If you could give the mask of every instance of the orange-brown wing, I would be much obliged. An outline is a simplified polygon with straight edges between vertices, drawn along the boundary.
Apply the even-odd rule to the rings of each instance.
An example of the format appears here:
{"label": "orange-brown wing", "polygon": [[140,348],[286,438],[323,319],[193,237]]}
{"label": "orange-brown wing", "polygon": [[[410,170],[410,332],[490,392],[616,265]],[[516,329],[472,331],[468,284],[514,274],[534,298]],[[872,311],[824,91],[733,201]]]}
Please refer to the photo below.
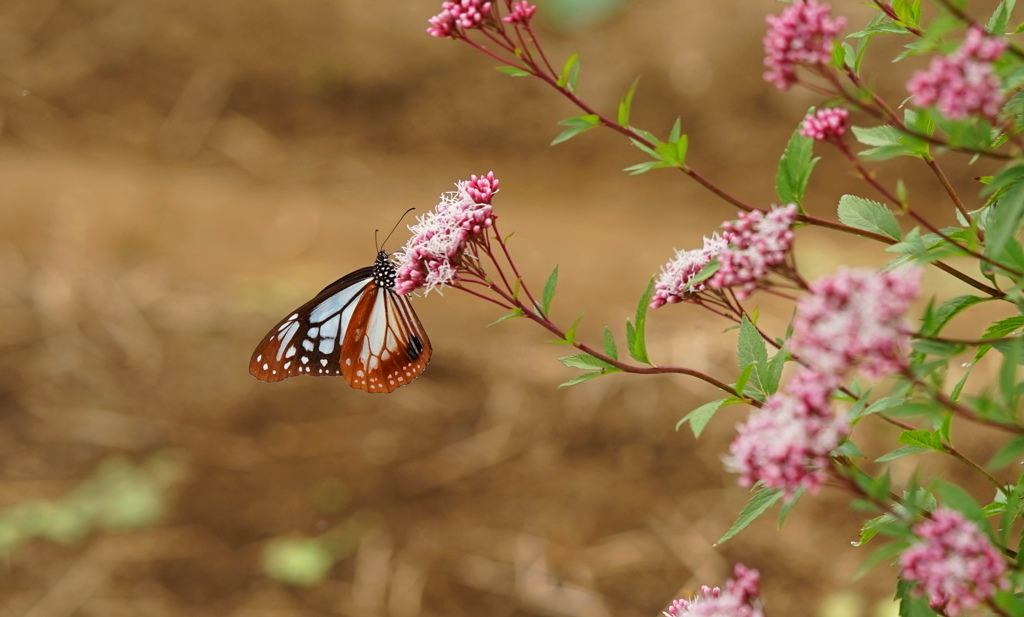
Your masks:
{"label": "orange-brown wing", "polygon": [[315,297],[277,324],[263,339],[252,354],[249,367],[250,373],[261,381],[275,382],[297,375],[337,375],[341,374],[340,357],[342,342],[360,297],[368,292],[369,287],[376,289],[371,266],[354,271],[328,286]]}
{"label": "orange-brown wing", "polygon": [[355,307],[341,350],[341,373],[352,387],[375,393],[388,393],[410,382],[423,372],[431,357],[432,349],[428,338],[407,297],[398,295],[391,290],[381,289],[372,282]]}

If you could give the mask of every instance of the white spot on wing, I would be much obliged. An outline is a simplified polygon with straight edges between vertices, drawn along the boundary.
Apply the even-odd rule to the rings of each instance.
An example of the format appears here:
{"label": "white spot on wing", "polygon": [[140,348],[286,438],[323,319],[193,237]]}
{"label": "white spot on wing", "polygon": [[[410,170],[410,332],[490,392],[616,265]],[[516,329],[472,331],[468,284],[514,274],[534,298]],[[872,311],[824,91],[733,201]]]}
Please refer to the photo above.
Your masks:
{"label": "white spot on wing", "polygon": [[319,352],[325,354],[331,353],[334,348],[335,344],[334,339],[326,338],[328,339],[321,339],[319,343]]}
{"label": "white spot on wing", "polygon": [[292,322],[287,330],[286,330],[280,335],[281,341],[277,355],[277,360],[281,360],[286,348],[297,331],[299,326],[298,322]]}

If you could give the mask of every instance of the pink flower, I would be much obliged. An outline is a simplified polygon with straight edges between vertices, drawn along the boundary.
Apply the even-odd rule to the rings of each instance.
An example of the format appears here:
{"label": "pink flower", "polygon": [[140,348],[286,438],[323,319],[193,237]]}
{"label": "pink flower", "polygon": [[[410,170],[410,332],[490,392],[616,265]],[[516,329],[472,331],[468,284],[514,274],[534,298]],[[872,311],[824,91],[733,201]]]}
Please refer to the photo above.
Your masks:
{"label": "pink flower", "polygon": [[469,243],[485,241],[484,235],[491,226],[495,217],[490,202],[500,183],[491,172],[484,176],[471,176],[471,181],[461,181],[456,184],[458,190],[441,195],[441,202],[430,212],[418,218],[418,223],[410,227],[413,235],[400,252],[395,253],[394,257],[397,263],[397,275],[395,291],[400,294],[406,294],[425,287],[427,291],[443,286],[452,284],[456,279]]}
{"label": "pink flower", "polygon": [[921,271],[917,268],[903,268],[884,273],[867,270],[842,270],[811,285],[811,295],[799,300],[790,343],[793,353],[816,370],[839,377],[858,366],[869,378],[879,378],[901,370],[907,366],[910,328],[903,316],[918,292]]}
{"label": "pink flower", "polygon": [[932,512],[931,519],[923,521],[914,526],[914,532],[921,540],[903,552],[900,559],[902,579],[916,582],[917,592],[928,596],[930,606],[954,617],[983,603],[999,589],[1008,589],[1009,583],[1005,578],[1007,567],[1000,554],[983,531],[973,522],[966,519],[958,512],[943,507]]}
{"label": "pink flower", "polygon": [[767,213],[757,210],[740,214],[739,220],[723,223],[723,239],[729,244],[718,253],[719,269],[708,281],[708,288],[719,290],[730,287],[739,287],[735,294],[741,299],[751,294],[772,268],[782,265],[785,261],[793,240],[792,225],[797,214],[797,208],[794,203],[783,207],[775,207]]}
{"label": "pink flower", "polygon": [[986,35],[980,28],[972,27],[968,31],[963,42],[954,55],[958,59],[972,59],[984,62],[993,62],[1007,49],[1008,45],[1007,41],[1001,38]]}
{"label": "pink flower", "polygon": [[963,119],[973,115],[980,115],[990,119],[996,118],[1004,101],[999,80],[991,64],[1008,47],[1005,40],[987,36],[977,28],[971,28],[961,46],[950,56],[933,58],[928,70],[915,72],[906,86],[912,95],[914,104],[920,107],[936,105],[942,115],[951,119]]}
{"label": "pink flower", "polygon": [[849,114],[848,110],[836,107],[817,110],[814,114],[808,114],[803,123],[800,135],[810,137],[818,141],[836,140],[847,131]]}
{"label": "pink flower", "polygon": [[512,12],[507,16],[503,18],[504,22],[515,24],[527,24],[530,20],[535,12],[537,7],[524,0],[512,5]]}
{"label": "pink flower", "polygon": [[442,11],[428,20],[431,25],[426,31],[434,37],[449,38],[458,34],[458,29],[468,29],[480,27],[486,15],[490,12],[491,6],[490,2],[479,0],[447,0],[442,3]]}
{"label": "pink flower", "polygon": [[766,18],[769,28],[763,40],[765,53],[764,65],[770,69],[764,75],[764,79],[784,91],[797,82],[796,68],[798,64],[822,65],[830,62],[835,37],[845,24],[845,17],[830,18],[830,6],[818,3],[814,0],[796,0],[778,16],[770,16]]}
{"label": "pink flower", "polygon": [[749,487],[760,481],[768,488],[780,489],[788,499],[801,487],[814,493],[825,480],[830,454],[849,432],[850,424],[844,416],[837,416],[831,411],[830,396],[837,383],[833,377],[802,368],[788,383],[785,393],[777,393],[767,398],[762,408],[753,412],[746,422],[738,427],[738,434],[731,446],[725,465],[732,471],[740,474],[739,485]]}
{"label": "pink flower", "polygon": [[759,571],[747,567],[742,564],[737,564],[734,569],[734,578],[726,581],[724,593],[719,587],[701,586],[701,594],[689,599],[676,599],[663,614],[667,617],[764,617],[759,596]]}
{"label": "pink flower", "polygon": [[697,274],[726,246],[726,242],[714,233],[711,238],[704,238],[704,248],[687,251],[677,251],[675,257],[663,267],[662,272],[655,286],[655,292],[650,304],[650,308],[658,308],[668,303],[676,303],[684,299],[686,295],[699,293],[705,289],[705,285],[701,283],[691,288],[687,288],[693,278]]}

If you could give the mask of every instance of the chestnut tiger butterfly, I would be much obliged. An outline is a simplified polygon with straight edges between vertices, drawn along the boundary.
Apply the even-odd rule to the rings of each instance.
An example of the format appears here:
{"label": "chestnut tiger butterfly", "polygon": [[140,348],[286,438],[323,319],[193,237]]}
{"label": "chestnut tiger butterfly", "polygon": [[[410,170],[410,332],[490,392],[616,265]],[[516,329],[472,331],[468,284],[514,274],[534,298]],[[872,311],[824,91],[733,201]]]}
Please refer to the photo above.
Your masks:
{"label": "chestnut tiger butterfly", "polygon": [[431,357],[432,348],[425,331],[408,298],[395,292],[396,268],[385,251],[379,249],[374,265],[358,269],[337,280],[281,321],[266,335],[253,352],[249,367],[250,374],[262,381],[277,382],[296,375],[343,376],[351,387],[373,393],[388,393],[410,382],[423,372]]}

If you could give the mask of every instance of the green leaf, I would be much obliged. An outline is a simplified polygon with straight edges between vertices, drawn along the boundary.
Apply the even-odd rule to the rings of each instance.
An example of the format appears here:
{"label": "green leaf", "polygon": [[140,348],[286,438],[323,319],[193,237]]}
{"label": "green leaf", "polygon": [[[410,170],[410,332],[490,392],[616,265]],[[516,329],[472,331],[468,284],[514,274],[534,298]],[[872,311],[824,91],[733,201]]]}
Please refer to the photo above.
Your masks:
{"label": "green leaf", "polygon": [[739,368],[744,368],[752,364],[757,364],[759,365],[767,363],[767,350],[765,342],[757,329],[750,321],[745,314],[742,318],[739,330],[738,353]]}
{"label": "green leaf", "polygon": [[931,431],[923,430],[907,430],[902,432],[898,439],[899,443],[906,445],[924,448],[939,452],[945,452],[946,450],[939,436]]}
{"label": "green leaf", "polygon": [[608,374],[611,372],[617,372],[615,371],[596,371],[583,373],[559,385],[558,388],[568,387],[574,385]]}
{"label": "green leaf", "polygon": [[915,446],[903,446],[875,459],[875,463],[882,463],[897,459],[905,456],[934,451],[930,448]]}
{"label": "green leaf", "polygon": [[551,303],[554,297],[558,278],[558,266],[556,265],[549,276],[546,282],[543,290],[541,311],[546,318],[548,316]]}
{"label": "green leaf", "polygon": [[604,350],[607,355],[614,360],[618,360],[618,354],[616,345],[613,334],[607,326],[604,327]]}
{"label": "green leaf", "polygon": [[496,67],[498,71],[513,77],[520,77],[529,76],[533,74],[528,71],[524,70],[518,67],[504,65]]}
{"label": "green leaf", "polygon": [[1017,370],[1024,353],[1024,347],[1021,338],[1017,338],[1007,344],[1001,345],[1000,351],[1005,355],[999,371],[999,389],[1002,401],[1007,408],[1016,409],[1017,391]]}
{"label": "green leaf", "polygon": [[795,203],[801,208],[806,188],[813,169],[819,159],[812,158],[813,146],[813,138],[801,136],[799,128],[793,132],[779,162],[776,179],[776,193],[782,203]]}
{"label": "green leaf", "polygon": [[742,395],[747,395],[747,384],[755,368],[755,364],[750,364],[741,370],[736,382],[735,387],[736,392]]}
{"label": "green leaf", "polygon": [[986,244],[984,250],[984,256],[1000,262],[1007,244],[1013,240],[1018,235],[1024,215],[1024,182],[1019,181],[1005,191],[996,204],[990,207],[986,227]]}
{"label": "green leaf", "polygon": [[645,291],[638,304],[635,319],[631,325],[627,320],[627,338],[628,350],[631,356],[637,361],[649,364],[646,346],[645,333],[646,317],[652,295],[653,296],[655,281],[652,276]]}
{"label": "green leaf", "polygon": [[709,402],[693,410],[681,419],[676,425],[675,430],[677,431],[685,424],[689,423],[692,431],[695,437],[699,438],[705,427],[721,407],[732,404],[738,400],[733,397]]}
{"label": "green leaf", "polygon": [[657,161],[649,161],[640,163],[629,166],[623,169],[631,175],[639,175],[663,166]]}
{"label": "green leaf", "polygon": [[668,142],[673,144],[677,142],[682,137],[681,130],[681,118],[677,117],[672,126],[669,137]]}
{"label": "green leaf", "polygon": [[1020,462],[1024,456],[1024,436],[1019,435],[1012,438],[993,454],[985,467],[993,469],[999,469],[1013,462]]}
{"label": "green leaf", "polygon": [[844,224],[862,230],[884,235],[898,241],[902,236],[898,222],[892,212],[885,206],[879,203],[868,199],[847,194],[840,198],[838,209],[838,218]]}
{"label": "green leaf", "polygon": [[511,313],[503,316],[487,325],[487,327],[490,327],[510,319],[520,317],[524,314],[522,310],[523,309],[515,308],[511,312]]}
{"label": "green leaf", "polygon": [[620,101],[618,107],[617,122],[623,126],[628,126],[633,98],[638,85],[639,78],[637,78],[628,89]]}
{"label": "green leaf", "polygon": [[770,395],[777,392],[780,382],[785,363],[788,358],[788,353],[784,350],[778,350],[768,363],[767,369],[762,376],[762,384],[765,394]]}
{"label": "green leaf", "polygon": [[900,139],[903,135],[900,131],[893,126],[889,125],[874,127],[861,127],[855,126],[851,127],[854,136],[858,142],[864,145],[877,147],[886,146],[897,146],[901,145]]}
{"label": "green leaf", "polygon": [[778,524],[778,528],[781,529],[786,519],[798,500],[805,494],[806,490],[804,487],[799,487],[790,500],[784,501],[780,509],[780,512]]}
{"label": "green leaf", "polygon": [[970,306],[985,301],[985,299],[977,296],[969,295],[961,295],[948,300],[937,308],[933,308],[932,303],[928,306],[922,319],[921,336],[930,337],[938,336],[951,319]]}
{"label": "green leaf", "polygon": [[585,131],[593,128],[601,123],[600,117],[596,115],[590,114],[559,121],[559,125],[569,127],[552,140],[551,145],[556,145],[568,140]]}
{"label": "green leaf", "polygon": [[765,382],[768,369],[767,365],[768,361],[766,344],[757,329],[749,320],[745,314],[742,319],[739,331],[738,348],[737,356],[740,370],[753,365],[753,385],[763,393],[768,394]]}
{"label": "green leaf", "polygon": [[585,314],[580,314],[576,319],[569,330],[566,332],[563,340],[557,342],[571,345],[575,345],[576,341],[575,337],[577,329]]}
{"label": "green leaf", "polygon": [[1005,34],[1010,17],[1015,4],[1015,0],[1002,0],[988,22],[985,29],[989,33],[996,35]]}
{"label": "green leaf", "polygon": [[783,493],[776,489],[763,489],[758,491],[754,494],[737,519],[730,528],[715,544],[721,544],[733,537],[755,520],[782,497]]}
{"label": "green leaf", "polygon": [[559,358],[560,362],[567,367],[587,370],[588,369],[599,369],[603,370],[615,368],[602,360],[585,353],[581,353]]}
{"label": "green leaf", "polygon": [[956,510],[979,525],[979,527],[987,532],[989,527],[982,509],[970,494],[960,487],[956,485],[941,479],[936,479],[932,484],[932,490],[942,505]]}
{"label": "green leaf", "polygon": [[560,76],[556,83],[558,87],[565,87],[571,92],[575,92],[578,79],[579,65],[579,57],[578,53],[573,53],[568,59],[564,65]]}

